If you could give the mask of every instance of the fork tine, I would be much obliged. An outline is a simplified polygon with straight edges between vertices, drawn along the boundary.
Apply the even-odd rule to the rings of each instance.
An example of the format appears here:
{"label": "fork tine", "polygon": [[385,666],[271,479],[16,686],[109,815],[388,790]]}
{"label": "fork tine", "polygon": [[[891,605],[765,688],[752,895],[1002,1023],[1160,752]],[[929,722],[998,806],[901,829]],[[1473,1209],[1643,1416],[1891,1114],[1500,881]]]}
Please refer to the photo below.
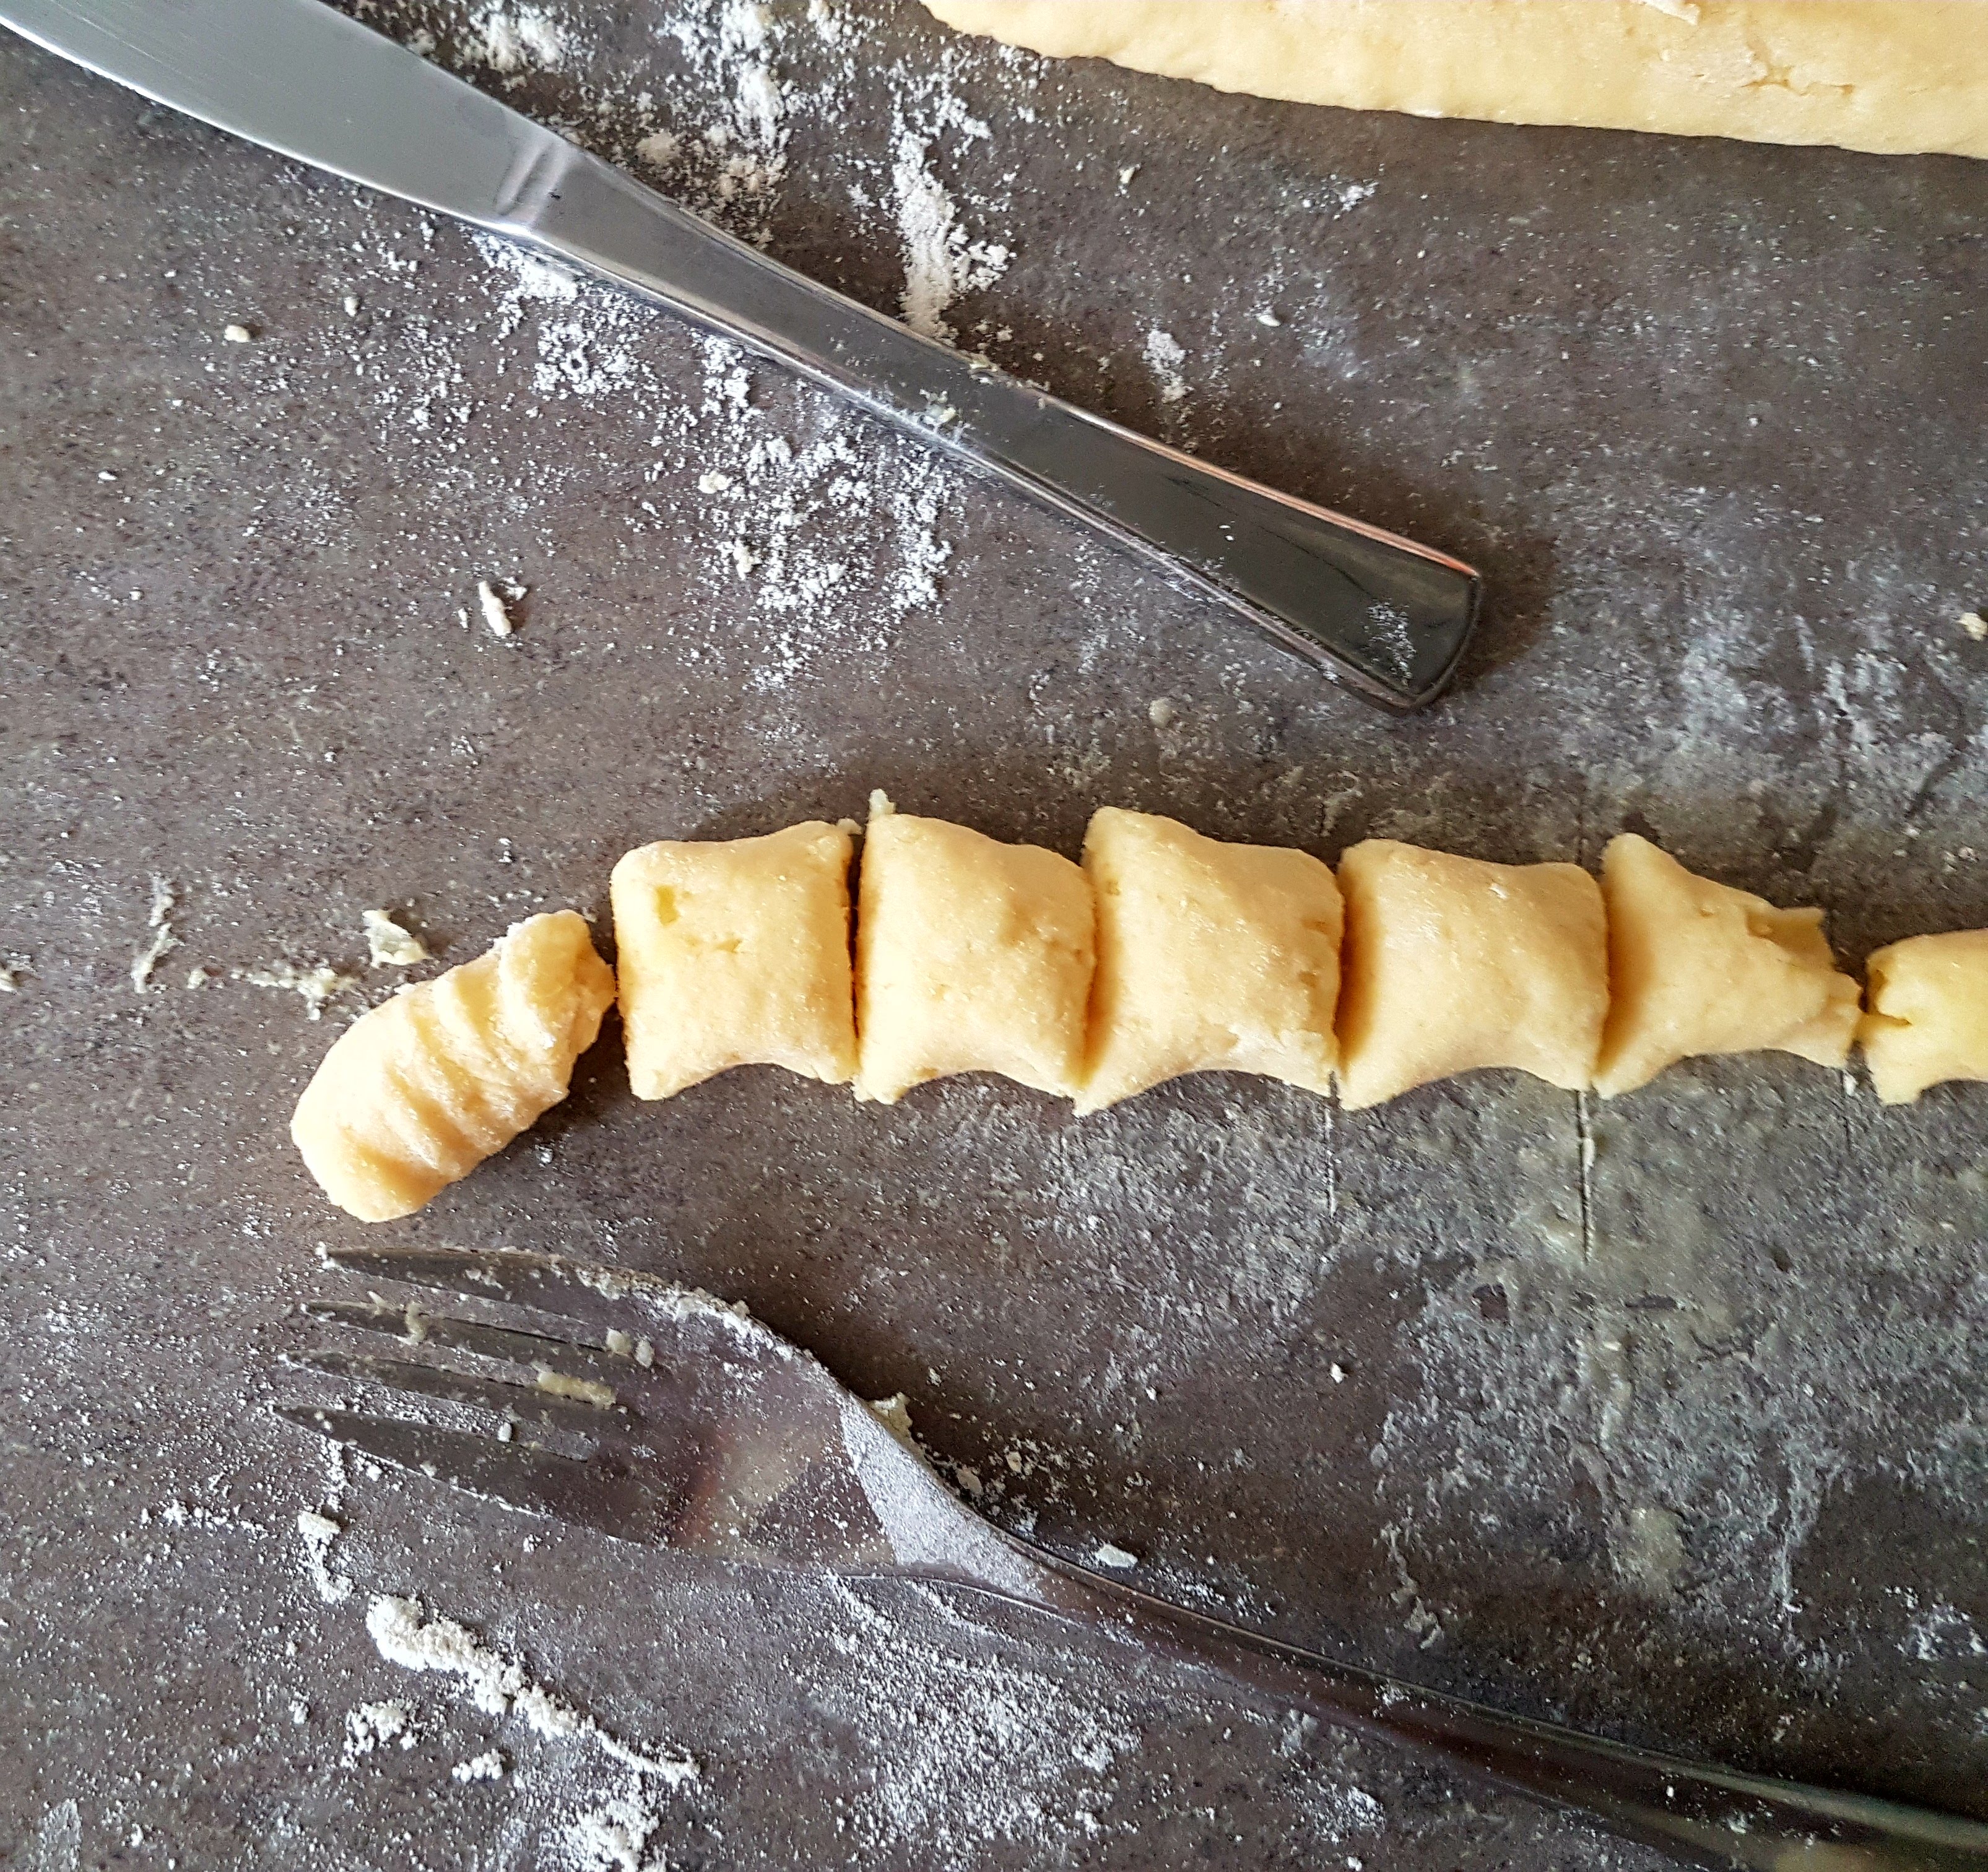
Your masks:
{"label": "fork tine", "polygon": [[679,1504],[628,1472],[597,1458],[573,1458],[530,1445],[340,1410],[305,1406],[278,1406],[276,1415],[331,1441],[349,1445],[396,1468],[442,1480],[465,1492],[517,1511],[579,1523],[616,1537],[649,1544],[664,1543],[681,1512]]}
{"label": "fork tine", "polygon": [[305,1316],[320,1322],[389,1336],[403,1345],[423,1344],[464,1350],[509,1363],[528,1366],[550,1365],[563,1372],[596,1378],[610,1385],[627,1379],[637,1368],[633,1354],[624,1356],[573,1340],[414,1310],[411,1321],[408,1309],[360,1303],[309,1301],[300,1308]]}
{"label": "fork tine", "polygon": [[414,1362],[320,1350],[294,1357],[291,1363],[335,1377],[357,1378],[393,1389],[489,1411],[499,1416],[593,1434],[616,1424],[620,1416],[610,1393],[604,1397],[583,1397],[542,1382],[536,1386],[486,1377]]}
{"label": "fork tine", "polygon": [[676,1291],[651,1276],[516,1250],[446,1248],[324,1249],[324,1259],[331,1265],[358,1275],[428,1286],[516,1304],[591,1322],[614,1324],[615,1304],[632,1296],[667,1296]]}

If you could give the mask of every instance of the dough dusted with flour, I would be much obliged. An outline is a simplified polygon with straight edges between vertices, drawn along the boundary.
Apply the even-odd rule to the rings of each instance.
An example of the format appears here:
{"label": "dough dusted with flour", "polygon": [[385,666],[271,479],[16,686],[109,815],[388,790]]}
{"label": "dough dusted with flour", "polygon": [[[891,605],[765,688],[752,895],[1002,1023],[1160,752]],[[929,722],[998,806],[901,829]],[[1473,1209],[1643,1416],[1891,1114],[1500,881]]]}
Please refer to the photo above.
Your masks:
{"label": "dough dusted with flour", "polygon": [[1337,1026],[1341,1101],[1351,1110],[1374,1105],[1435,1080],[1484,1067],[1518,1068],[1569,1090],[1591,1085],[1610,1000],[1607,929],[1601,890],[1589,873],[1570,863],[1506,866],[1383,840],[1368,840],[1344,853],[1337,875],[1347,919]]}
{"label": "dough dusted with flour", "polygon": [[1623,129],[1897,153],[1924,151],[1988,157],[1988,0],[925,0],[931,12],[948,25],[1055,56],[1101,56],[1134,69],[1276,99],[1425,116]]}
{"label": "dough dusted with flour", "polygon": [[1910,1103],[1934,1084],[1955,1080],[1988,1082],[1988,929],[1919,936],[1872,952],[1867,962],[1868,1010],[1857,1032],[1878,1096],[1886,1104]]}
{"label": "dough dusted with flour", "polygon": [[863,850],[858,894],[856,982],[859,1055],[857,1097],[892,1103],[912,1087],[940,1076],[991,1071],[1052,1094],[1073,1097],[1079,1086],[1096,950],[1091,889],[1081,869],[1066,857],[1033,846],[1004,844],[956,823],[895,813],[881,793],[875,796]]}
{"label": "dough dusted with flour", "polygon": [[331,1200],[363,1221],[379,1222],[410,1215],[512,1140],[566,1095],[575,1060],[592,1043],[616,992],[614,973],[595,952],[585,920],[566,910],[520,921],[482,957],[401,992],[364,1014],[335,1042],[298,1103],[291,1133],[311,1172]]}
{"label": "dough dusted with flour", "polygon": [[1168,818],[1106,807],[1091,819],[1083,860],[1096,900],[1098,949],[1086,1073],[1075,1102],[1079,1113],[1095,1112],[1166,1080],[1195,1071],[1229,1069],[1266,1075],[1315,1092],[1327,1092],[1337,1056],[1332,1025],[1338,986],[1342,915],[1339,890],[1329,867],[1300,850],[1216,842]]}
{"label": "dough dusted with flour", "polygon": [[1844,1064],[1859,1015],[1857,983],[1835,969],[1818,908],[1778,909],[1756,896],[1696,876],[1641,836],[1627,833],[1611,840],[1604,853],[1603,885],[1609,921],[1611,1003],[1594,1083],[1608,1097],[1643,1086],[1666,1067],[1686,1057],[1773,1049],[1839,1068]]}
{"label": "dough dusted with flour", "polygon": [[770,1064],[831,1084],[849,1083],[856,1070],[848,877],[853,843],[848,830],[821,822],[806,822],[767,836],[725,842],[657,842],[626,853],[614,867],[610,882],[629,1078],[637,1098],[661,1100],[739,1065]]}

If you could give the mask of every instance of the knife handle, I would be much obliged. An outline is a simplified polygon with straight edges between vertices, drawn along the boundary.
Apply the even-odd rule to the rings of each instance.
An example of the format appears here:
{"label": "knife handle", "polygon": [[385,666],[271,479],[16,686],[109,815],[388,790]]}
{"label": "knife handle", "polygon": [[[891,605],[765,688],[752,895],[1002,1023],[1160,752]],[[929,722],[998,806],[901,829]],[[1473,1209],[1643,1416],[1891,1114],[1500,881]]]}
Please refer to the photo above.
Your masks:
{"label": "knife handle", "polygon": [[1473,569],[1447,556],[1215,468],[1077,407],[928,338],[779,264],[570,144],[547,140],[523,162],[489,227],[606,275],[839,393],[1053,510],[1087,524],[1181,586],[1210,597],[1334,680],[1387,708],[1408,711],[1434,700],[1453,675],[1478,615],[1482,583]]}

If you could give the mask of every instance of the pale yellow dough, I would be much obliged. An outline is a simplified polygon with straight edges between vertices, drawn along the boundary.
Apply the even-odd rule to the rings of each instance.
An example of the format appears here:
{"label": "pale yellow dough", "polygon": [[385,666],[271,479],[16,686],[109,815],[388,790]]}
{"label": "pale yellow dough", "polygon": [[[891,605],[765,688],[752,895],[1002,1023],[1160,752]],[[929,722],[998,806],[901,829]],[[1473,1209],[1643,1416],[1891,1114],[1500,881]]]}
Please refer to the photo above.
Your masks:
{"label": "pale yellow dough", "polygon": [[1912,1103],[1929,1086],[1952,1080],[1988,1083],[1988,929],[1924,935],[1897,942],[1871,954],[1867,962],[1868,1011],[1860,1024],[1858,1034],[1878,1097],[1886,1105]]}
{"label": "pale yellow dough", "polygon": [[845,829],[810,821],[767,836],[725,842],[658,842],[627,853],[614,867],[610,883],[629,1076],[637,1098],[661,1100],[739,1065],[770,1064],[833,1085],[850,1083],[856,1069],[848,879],[853,842]]}
{"label": "pale yellow dough", "polygon": [[1101,56],[1136,69],[1198,80],[1226,90],[1326,105],[1516,123],[1581,125],[1896,153],[1924,151],[1988,157],[1988,0],[925,0],[933,14],[952,25],[1055,56]]}
{"label": "pale yellow dough", "polygon": [[1697,877],[1645,839],[1627,833],[1611,840],[1604,853],[1603,886],[1608,915],[1612,1000],[1594,1083],[1604,1097],[1641,1087],[1666,1067],[1686,1057],[1767,1049],[1785,1051],[1824,1066],[1844,1066],[1859,1015],[1858,984],[1834,968],[1818,908],[1780,910],[1756,896]]}
{"label": "pale yellow dough", "polygon": [[1104,807],[1091,819],[1083,856],[1097,904],[1098,951],[1086,1079],[1075,1100],[1079,1113],[1093,1113],[1168,1079],[1193,1072],[1227,1069],[1265,1075],[1318,1093],[1327,1092],[1337,1056],[1333,1029],[1342,920],[1340,894],[1329,867],[1303,851],[1215,842],[1168,818]]}
{"label": "pale yellow dough", "polygon": [[292,1135],[313,1177],[336,1204],[364,1222],[386,1221],[411,1214],[519,1134],[566,1095],[575,1060],[593,1041],[616,991],[614,974],[595,952],[585,921],[569,910],[519,922],[483,956],[397,994],[364,1014],[334,1042],[299,1100],[291,1122]]}
{"label": "pale yellow dough", "polygon": [[1607,930],[1601,891],[1591,875],[1571,863],[1504,866],[1381,840],[1349,847],[1337,871],[1347,917],[1337,1027],[1341,1102],[1351,1110],[1374,1105],[1435,1080],[1483,1067],[1518,1068],[1568,1090],[1591,1086],[1609,999]]}
{"label": "pale yellow dough", "polygon": [[1041,847],[1002,843],[956,823],[895,813],[879,795],[869,823],[861,858],[857,944],[857,1097],[889,1103],[927,1080],[962,1072],[991,1071],[1054,1095],[1074,1096],[1083,1063],[1087,1009],[1096,955],[1090,887],[1077,863]]}

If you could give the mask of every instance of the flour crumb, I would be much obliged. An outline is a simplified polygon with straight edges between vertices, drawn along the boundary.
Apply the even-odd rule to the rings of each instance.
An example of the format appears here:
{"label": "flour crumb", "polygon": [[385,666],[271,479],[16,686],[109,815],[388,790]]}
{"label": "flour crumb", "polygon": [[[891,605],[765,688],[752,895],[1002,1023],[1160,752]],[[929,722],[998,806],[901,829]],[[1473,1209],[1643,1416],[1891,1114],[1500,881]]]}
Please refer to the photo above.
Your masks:
{"label": "flour crumb", "polygon": [[361,301],[359,296],[354,294],[348,294],[343,296],[342,308],[347,316],[355,319],[361,310]]}
{"label": "flour crumb", "polygon": [[198,989],[206,985],[215,978],[211,971],[203,966],[195,965],[188,970],[185,982],[186,987],[190,989]]}
{"label": "flour crumb", "polygon": [[1642,0],[1644,3],[1665,14],[1691,25],[1699,24],[1701,16],[1701,9],[1697,0]]}
{"label": "flour crumb", "polygon": [[406,1669],[457,1677],[476,1708],[495,1716],[516,1715],[539,1735],[552,1739],[590,1739],[611,1759],[675,1789],[699,1777],[699,1766],[691,1757],[648,1756],[623,1744],[587,1717],[529,1678],[520,1664],[490,1649],[465,1627],[450,1619],[427,1617],[418,1602],[382,1595],[372,1600],[366,1617],[368,1633],[382,1657]]}
{"label": "flour crumb", "polygon": [[1171,333],[1155,327],[1148,332],[1144,344],[1144,355],[1158,384],[1161,402],[1171,404],[1183,400],[1188,394],[1188,385],[1179,368],[1187,357],[1185,350]]}
{"label": "flour crumb", "polygon": [[682,140],[674,131],[661,128],[641,138],[634,147],[637,158],[658,170],[668,170],[675,166],[682,152]]}
{"label": "flour crumb", "polygon": [[698,485],[698,492],[707,495],[725,492],[734,485],[732,477],[722,471],[708,471],[701,475]]}
{"label": "flour crumb", "polygon": [[1126,191],[1133,180],[1139,172],[1141,165],[1135,164],[1121,167],[1117,173],[1118,188],[1121,192]]}
{"label": "flour crumb", "polygon": [[222,335],[224,341],[229,343],[247,344],[253,341],[253,333],[248,326],[238,323],[230,323],[225,327]]}
{"label": "flour crumb", "polygon": [[1281,318],[1271,309],[1265,308],[1258,310],[1255,316],[1257,323],[1268,328],[1280,328],[1283,323]]}
{"label": "flour crumb", "polygon": [[323,965],[303,969],[288,961],[282,961],[265,968],[235,971],[237,978],[252,985],[296,993],[305,1002],[308,1019],[313,1022],[320,1019],[324,1006],[333,997],[353,985],[356,978]]}
{"label": "flour crumb", "polygon": [[1960,627],[1969,639],[1976,642],[1988,641],[1988,620],[1978,612],[1970,611],[1962,615],[1958,620]]}
{"label": "flour crumb", "polygon": [[761,563],[761,556],[742,540],[734,539],[728,543],[725,550],[735,576],[741,579],[746,579]]}
{"label": "flour crumb", "polygon": [[10,993],[19,992],[20,971],[11,965],[0,965],[0,992]]}
{"label": "flour crumb", "polygon": [[332,1573],[329,1566],[330,1550],[344,1530],[337,1519],[318,1509],[306,1509],[297,1514],[296,1526],[304,1546],[306,1573],[322,1600],[327,1604],[342,1603],[351,1597],[353,1588],[349,1578]]}
{"label": "flour crumb", "polygon": [[645,1861],[644,1855],[648,1840],[660,1823],[660,1816],[651,1804],[633,1793],[611,1800],[582,1816],[569,1826],[568,1840],[576,1862],[590,1872],[646,1872],[661,1862]]}
{"label": "flour crumb", "polygon": [[1125,1570],[1136,1567],[1139,1563],[1136,1554],[1110,1543],[1104,1543],[1096,1546],[1092,1556],[1093,1563],[1097,1566],[1116,1570]]}
{"label": "flour crumb", "polygon": [[154,932],[147,945],[133,959],[130,965],[130,977],[134,992],[146,992],[157,962],[180,944],[169,921],[178,901],[174,887],[166,879],[154,873],[150,880],[150,898],[147,926]]}
{"label": "flour crumb", "polygon": [[520,9],[515,15],[508,15],[498,8],[487,10],[478,20],[484,62],[492,69],[507,76],[519,74],[533,66],[546,70],[557,70],[564,51],[564,38],[556,21],[546,11],[533,8]]}
{"label": "flour crumb", "polygon": [[926,164],[929,144],[904,130],[899,134],[892,174],[905,275],[899,303],[904,319],[915,332],[949,344],[955,335],[944,316],[958,295],[985,289],[1006,272],[1013,255],[1004,245],[971,241],[958,221],[954,201]]}
{"label": "flour crumb", "polygon": [[[476,593],[482,619],[492,634],[502,640],[512,636],[514,627],[509,613],[504,595],[500,594],[490,581],[482,580],[477,583]],[[506,587],[513,595],[516,595],[516,587]]]}
{"label": "flour crumb", "polygon": [[409,967],[429,959],[429,951],[413,934],[380,909],[365,909],[361,914],[372,966]]}
{"label": "flour crumb", "polygon": [[455,1765],[450,1771],[451,1780],[459,1784],[498,1781],[502,1779],[505,1771],[505,1759],[498,1751],[492,1749]]}
{"label": "flour crumb", "polygon": [[343,1760],[348,1766],[390,1742],[397,1742],[403,1749],[413,1747],[415,1739],[410,1711],[404,1704],[392,1701],[384,1701],[358,1706],[347,1713]]}
{"label": "flour crumb", "polygon": [[1177,705],[1168,698],[1161,697],[1153,699],[1149,704],[1147,711],[1148,720],[1153,727],[1163,731],[1172,727],[1178,719],[1180,712]]}

